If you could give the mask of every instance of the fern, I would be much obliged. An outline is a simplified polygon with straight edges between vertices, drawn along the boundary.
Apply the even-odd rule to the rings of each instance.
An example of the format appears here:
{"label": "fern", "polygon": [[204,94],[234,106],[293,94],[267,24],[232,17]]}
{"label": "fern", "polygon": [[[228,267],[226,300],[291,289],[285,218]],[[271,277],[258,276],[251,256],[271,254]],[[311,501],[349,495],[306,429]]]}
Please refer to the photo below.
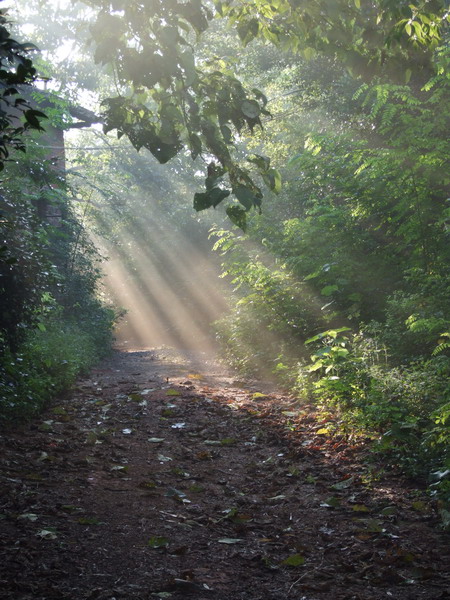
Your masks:
{"label": "fern", "polygon": [[[448,349],[450,349],[450,339],[448,341],[444,341],[437,345],[435,349],[433,351],[431,355],[436,356],[441,353]],[[441,338],[445,337],[450,338],[450,333],[450,332],[445,332],[441,334]]]}

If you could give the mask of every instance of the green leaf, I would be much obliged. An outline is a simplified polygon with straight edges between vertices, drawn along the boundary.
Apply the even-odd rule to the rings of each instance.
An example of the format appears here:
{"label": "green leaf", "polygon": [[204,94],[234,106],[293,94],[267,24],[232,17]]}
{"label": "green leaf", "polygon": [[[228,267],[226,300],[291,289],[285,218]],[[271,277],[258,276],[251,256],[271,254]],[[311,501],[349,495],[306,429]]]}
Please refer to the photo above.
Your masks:
{"label": "green leaf", "polygon": [[57,533],[55,529],[53,528],[46,528],[48,529],[43,529],[39,531],[36,533],[36,537],[40,537],[41,539],[52,540],[56,539],[57,537]]}
{"label": "green leaf", "polygon": [[180,55],[180,61],[181,65],[184,70],[185,74],[185,84],[187,87],[191,86],[198,77],[195,65],[195,59],[193,54],[191,50],[187,50]]}
{"label": "green leaf", "polygon": [[319,505],[322,507],[331,508],[335,508],[339,507],[341,503],[340,499],[334,496],[332,496],[328,498],[327,499]]}
{"label": "green leaf", "polygon": [[258,35],[259,27],[259,21],[257,18],[253,18],[247,21],[242,21],[238,24],[237,29],[238,35],[245,46],[251,41]]}
{"label": "green leaf", "polygon": [[351,478],[346,479],[335,484],[331,486],[332,491],[333,490],[342,490],[347,488],[351,486],[354,482],[354,477],[349,477]]}
{"label": "green leaf", "polygon": [[305,559],[302,555],[298,554],[294,554],[283,560],[281,564],[287,566],[296,567],[304,565],[305,561]]}
{"label": "green leaf", "polygon": [[194,209],[198,212],[207,209],[211,207],[215,207],[226,198],[230,195],[230,191],[218,187],[214,187],[206,192],[195,193],[194,198]]}
{"label": "green leaf", "polygon": [[418,500],[412,503],[412,508],[416,511],[420,512],[424,512],[427,510],[427,506],[424,501],[420,500]]}
{"label": "green leaf", "polygon": [[191,152],[191,156],[194,161],[201,153],[202,151],[202,143],[200,138],[198,135],[191,133],[189,136],[189,143]]}
{"label": "green leaf", "polygon": [[239,201],[245,208],[248,211],[255,205],[256,199],[254,195],[250,189],[244,186],[240,185],[235,188],[233,188],[233,192],[236,197]]}
{"label": "green leaf", "polygon": [[245,232],[247,228],[247,219],[245,210],[239,206],[235,205],[231,205],[226,208],[227,215],[232,222],[234,224],[240,228],[241,230]]}
{"label": "green leaf", "polygon": [[287,166],[291,166],[294,165],[299,162],[303,157],[303,153],[299,153],[291,157],[287,163]]}
{"label": "green leaf", "polygon": [[279,171],[273,168],[270,168],[267,173],[263,173],[263,178],[267,186],[276,194],[280,193],[282,186],[281,175]]}
{"label": "green leaf", "polygon": [[186,494],[183,492],[174,488],[168,488],[166,493],[165,496],[168,497],[174,498],[178,500],[182,500],[182,499],[186,498]]}
{"label": "green leaf", "polygon": [[166,391],[166,396],[179,396],[181,395],[180,392],[176,390],[171,388]]}
{"label": "green leaf", "polygon": [[169,543],[169,541],[166,537],[160,536],[154,536],[148,541],[147,545],[154,549],[157,549],[167,547]]}
{"label": "green leaf", "polygon": [[48,118],[45,114],[37,110],[30,109],[23,112],[23,114],[28,124],[34,129],[44,131],[40,123],[39,119]]}
{"label": "green leaf", "polygon": [[390,516],[396,514],[397,510],[397,507],[393,506],[387,506],[389,507],[385,507],[381,512],[382,515],[385,516]]}
{"label": "green leaf", "polygon": [[366,522],[366,528],[368,532],[375,533],[381,533],[383,529],[383,524],[380,520],[376,519],[371,519]]}
{"label": "green leaf", "polygon": [[21,519],[26,519],[33,522],[37,520],[38,519],[38,515],[34,513],[23,513],[16,518]]}
{"label": "green leaf", "polygon": [[256,165],[262,173],[268,171],[270,167],[270,160],[268,157],[260,155],[255,154],[247,158],[247,161],[252,163]]}
{"label": "green leaf", "polygon": [[85,525],[101,525],[102,523],[98,518],[94,517],[81,517],[76,521],[80,524]]}
{"label": "green leaf", "polygon": [[168,462],[174,460],[171,457],[165,456],[161,454],[158,454],[157,458],[158,460],[159,461],[163,463],[164,462]]}
{"label": "green leaf", "polygon": [[[330,429],[326,428],[321,428],[315,432],[317,433],[315,434],[320,435],[328,435],[330,433]],[[333,488],[331,489],[335,489],[337,488]]]}
{"label": "green leaf", "polygon": [[360,504],[356,504],[352,506],[352,510],[355,512],[370,512],[370,510],[367,506]]}
{"label": "green leaf", "polygon": [[237,442],[238,441],[234,438],[225,438],[219,441],[222,446],[227,446],[236,444]]}
{"label": "green leaf", "polygon": [[316,54],[316,51],[311,47],[305,47],[302,52],[303,54],[303,55],[307,61],[311,60]]}
{"label": "green leaf", "polygon": [[339,289],[337,285],[329,285],[322,288],[320,292],[322,296],[328,297],[330,296]]}
{"label": "green leaf", "polygon": [[223,137],[226,144],[231,144],[233,141],[233,137],[231,129],[227,126],[223,124],[220,128]]}
{"label": "green leaf", "polygon": [[241,103],[241,109],[244,115],[249,118],[254,119],[260,115],[261,111],[260,107],[257,101],[253,100],[248,100],[248,99]]}

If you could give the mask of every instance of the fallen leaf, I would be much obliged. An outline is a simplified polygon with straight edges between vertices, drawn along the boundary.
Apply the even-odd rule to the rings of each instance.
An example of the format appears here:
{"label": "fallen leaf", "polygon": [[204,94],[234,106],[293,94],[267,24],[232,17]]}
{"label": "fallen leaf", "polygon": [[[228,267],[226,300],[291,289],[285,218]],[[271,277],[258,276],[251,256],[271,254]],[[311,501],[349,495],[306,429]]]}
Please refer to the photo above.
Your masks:
{"label": "fallen leaf", "polygon": [[52,429],[52,424],[55,422],[52,420],[47,420],[49,421],[45,421],[38,426],[38,429],[41,431],[51,431]]}
{"label": "fallen leaf", "polygon": [[378,533],[382,532],[383,528],[382,527],[382,522],[376,519],[370,519],[365,523],[367,531],[373,533]]}
{"label": "fallen leaf", "polygon": [[305,559],[302,555],[298,554],[294,554],[283,560],[281,564],[288,566],[296,567],[299,566],[303,565],[305,563]]}
{"label": "fallen leaf", "polygon": [[44,479],[42,475],[38,473],[33,473],[27,473],[24,477],[25,479],[33,481],[43,481]]}
{"label": "fallen leaf", "polygon": [[155,482],[151,481],[144,481],[139,483],[138,487],[142,489],[154,489],[158,486],[157,485]]}
{"label": "fallen leaf", "polygon": [[205,491],[205,488],[199,485],[195,484],[194,484],[189,487],[189,491],[193,493],[200,493]]}
{"label": "fallen leaf", "polygon": [[360,504],[356,504],[352,506],[352,510],[356,512],[370,512],[370,510],[367,506]]}
{"label": "fallen leaf", "polygon": [[82,517],[77,520],[78,524],[87,525],[98,525],[102,524],[100,520],[98,518],[94,517]]}
{"label": "fallen leaf", "polygon": [[181,491],[174,488],[168,488],[168,489],[165,495],[167,497],[171,497],[183,503],[190,503],[190,500],[188,500],[185,493]]}
{"label": "fallen leaf", "polygon": [[169,543],[168,539],[162,536],[154,536],[148,541],[147,545],[155,549],[167,547]]}
{"label": "fallen leaf", "polygon": [[147,441],[151,443],[160,443],[164,441],[164,438],[151,437],[150,439],[149,437]]}
{"label": "fallen leaf", "polygon": [[320,504],[321,507],[332,508],[336,508],[340,506],[341,502],[342,501],[338,498],[333,496],[328,498],[325,501]]}
{"label": "fallen leaf", "polygon": [[220,443],[223,446],[232,445],[236,443],[238,441],[234,438],[225,438],[221,440]]}
{"label": "fallen leaf", "polygon": [[222,538],[218,540],[219,543],[226,544],[235,544],[239,543],[243,541],[243,539],[239,538]]}
{"label": "fallen leaf", "polygon": [[389,507],[385,507],[381,512],[382,515],[385,516],[389,516],[395,514],[397,510],[395,506],[391,506]]}
{"label": "fallen leaf", "polygon": [[157,457],[160,462],[168,462],[174,460],[170,457],[160,454],[159,453]]}
{"label": "fallen leaf", "polygon": [[26,519],[32,521],[32,522],[37,520],[38,519],[38,515],[34,513],[23,513],[16,518],[21,519]]}
{"label": "fallen leaf", "polygon": [[305,482],[309,484],[316,484],[318,479],[318,478],[313,476],[313,475],[310,474],[305,477]]}
{"label": "fallen leaf", "polygon": [[211,453],[207,451],[203,451],[196,454],[196,458],[199,460],[208,460],[212,459],[212,455]]}
{"label": "fallen leaf", "polygon": [[170,389],[166,390],[166,395],[169,396],[179,396],[181,395],[180,392],[174,389]]}
{"label": "fallen leaf", "polygon": [[353,484],[354,480],[354,477],[350,477],[337,483],[333,485],[332,485],[330,489],[338,491],[341,490],[345,489],[349,487]]}
{"label": "fallen leaf", "polygon": [[47,529],[43,529],[36,533],[36,536],[41,538],[42,539],[52,540],[57,538],[57,534],[55,529],[49,528]]}
{"label": "fallen leaf", "polygon": [[98,438],[97,434],[93,431],[89,431],[86,438],[86,444],[93,445],[97,442]]}

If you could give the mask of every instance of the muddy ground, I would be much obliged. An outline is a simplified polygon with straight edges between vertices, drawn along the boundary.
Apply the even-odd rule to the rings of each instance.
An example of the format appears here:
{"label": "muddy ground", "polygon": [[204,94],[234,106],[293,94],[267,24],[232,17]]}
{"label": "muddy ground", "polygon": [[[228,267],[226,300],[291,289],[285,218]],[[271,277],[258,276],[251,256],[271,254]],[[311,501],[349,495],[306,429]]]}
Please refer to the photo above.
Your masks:
{"label": "muddy ground", "polygon": [[370,463],[370,453],[361,441],[351,443],[330,436],[325,425],[317,422],[311,407],[299,406],[294,399],[258,384],[239,382],[214,363],[200,356],[194,360],[167,350],[117,352],[77,386],[71,395],[55,404],[42,416],[21,431],[1,432],[0,497],[0,598],[7,600],[140,600],[192,598],[199,600],[312,600],[439,599],[450,598],[449,537],[440,530],[435,503],[396,473]]}

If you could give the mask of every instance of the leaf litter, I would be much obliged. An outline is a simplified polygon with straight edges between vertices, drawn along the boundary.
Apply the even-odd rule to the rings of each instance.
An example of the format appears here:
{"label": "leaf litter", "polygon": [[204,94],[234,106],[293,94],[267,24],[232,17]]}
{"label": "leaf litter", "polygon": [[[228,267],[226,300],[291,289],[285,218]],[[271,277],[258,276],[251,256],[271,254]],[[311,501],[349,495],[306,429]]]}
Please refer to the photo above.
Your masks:
{"label": "leaf litter", "polygon": [[216,598],[220,600],[298,600],[377,600],[383,598],[436,600],[448,597],[450,567],[448,537],[440,530],[436,505],[395,472],[362,478],[367,449],[323,433],[317,426],[312,407],[298,406],[290,396],[249,385],[233,386],[232,376],[201,374],[186,361],[160,360],[154,352],[119,352],[79,385],[71,398],[60,400],[40,420],[16,431],[1,432],[0,441],[1,512],[0,583],[4,600],[111,600],[148,600],[152,598]]}

